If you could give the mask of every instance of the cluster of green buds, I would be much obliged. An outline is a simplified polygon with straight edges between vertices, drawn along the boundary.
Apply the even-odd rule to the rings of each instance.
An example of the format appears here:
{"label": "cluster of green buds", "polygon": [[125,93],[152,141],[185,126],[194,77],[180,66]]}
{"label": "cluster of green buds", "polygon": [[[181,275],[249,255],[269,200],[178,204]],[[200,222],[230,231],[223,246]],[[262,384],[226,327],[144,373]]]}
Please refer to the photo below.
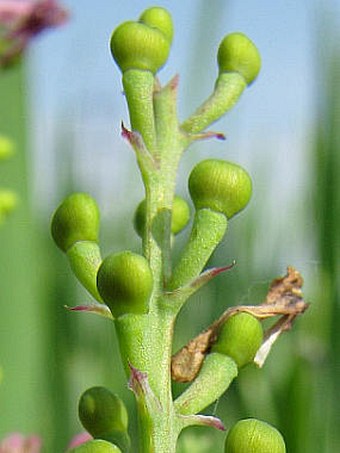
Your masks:
{"label": "cluster of green buds", "polygon": [[[111,53],[122,73],[122,82],[129,110],[131,130],[122,125],[122,134],[134,150],[145,188],[145,197],[136,208],[133,221],[137,233],[142,241],[142,251],[116,251],[103,259],[98,242],[99,224],[99,210],[93,198],[86,193],[75,193],[66,198],[54,213],[52,221],[52,235],[59,248],[66,254],[75,275],[96,301],[85,310],[111,317],[115,324],[122,359],[129,381],[129,386],[136,396],[140,427],[140,452],[175,453],[177,439],[182,429],[192,425],[207,425],[223,430],[223,423],[215,417],[197,414],[222,395],[244,366],[252,362],[263,341],[261,322],[249,313],[237,313],[225,320],[209,349],[204,354],[202,364],[183,393],[173,400],[171,388],[171,363],[174,326],[178,314],[184,304],[194,292],[228,266],[205,270],[208,261],[226,233],[228,222],[246,207],[251,198],[252,182],[248,172],[236,163],[210,158],[198,163],[192,170],[188,180],[188,188],[194,208],[191,230],[177,263],[172,264],[172,246],[176,236],[190,223],[191,212],[187,201],[175,194],[178,165],[183,152],[196,140],[210,138],[223,138],[222,134],[204,130],[233,107],[246,87],[256,79],[261,65],[259,53],[252,41],[242,33],[232,33],[223,39],[217,52],[218,74],[212,94],[191,116],[181,123],[177,116],[177,76],[163,87],[155,74],[166,64],[173,36],[173,26],[170,14],[164,8],[152,7],[143,12],[138,21],[127,21],[114,29],[110,44]],[[118,397],[102,387],[94,387],[83,393],[79,405],[79,418],[86,429],[95,439],[75,449],[76,453],[129,451],[128,419],[125,407]],[[272,428],[262,422],[247,420],[239,423],[230,432],[226,441],[225,453],[283,452],[285,447],[281,436]]]}
{"label": "cluster of green buds", "polygon": [[[17,195],[12,190],[5,188],[0,188],[0,225],[4,221],[17,205]],[[5,160],[9,158],[13,155],[14,151],[14,144],[7,136],[0,135],[0,161]]]}

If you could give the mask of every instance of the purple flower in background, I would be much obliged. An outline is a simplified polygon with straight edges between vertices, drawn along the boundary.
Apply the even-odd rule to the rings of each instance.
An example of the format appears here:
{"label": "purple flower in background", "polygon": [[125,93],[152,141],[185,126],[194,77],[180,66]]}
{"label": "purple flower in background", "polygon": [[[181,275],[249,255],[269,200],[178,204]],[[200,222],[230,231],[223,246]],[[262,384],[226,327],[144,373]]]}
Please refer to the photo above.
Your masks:
{"label": "purple flower in background", "polygon": [[[76,435],[75,435],[68,446],[67,450],[74,448],[94,438],[91,435],[86,432],[84,432]],[[1,453],[1,450],[0,452]]]}
{"label": "purple flower in background", "polygon": [[39,437],[35,436],[28,436],[26,437],[19,433],[14,433],[9,435],[1,441],[0,446],[0,453],[41,453],[41,441]]}
{"label": "purple flower in background", "polygon": [[[14,433],[9,435],[0,442],[0,453],[41,453],[42,449],[42,444],[41,439],[37,436],[33,435],[29,436],[25,436],[19,433]],[[92,439],[92,436],[86,432],[83,432],[74,436],[67,448],[67,451],[72,448],[74,448]]]}
{"label": "purple flower in background", "polygon": [[51,28],[61,25],[67,20],[68,16],[66,9],[61,6],[57,0],[0,0],[0,66],[6,67],[14,63],[23,52],[32,39],[45,30]]}

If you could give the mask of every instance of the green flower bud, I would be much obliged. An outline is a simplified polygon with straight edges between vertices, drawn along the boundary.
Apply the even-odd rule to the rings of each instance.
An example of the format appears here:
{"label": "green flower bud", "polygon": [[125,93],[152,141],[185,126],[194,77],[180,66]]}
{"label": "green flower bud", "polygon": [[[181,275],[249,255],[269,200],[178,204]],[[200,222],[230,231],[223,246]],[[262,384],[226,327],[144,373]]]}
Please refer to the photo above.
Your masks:
{"label": "green flower bud", "polygon": [[212,347],[212,351],[224,354],[232,358],[237,364],[239,368],[253,361],[254,358],[263,341],[263,330],[260,322],[253,316],[247,313],[237,313],[226,320],[219,332],[217,340]]}
{"label": "green flower bud", "polygon": [[104,440],[91,440],[73,449],[68,451],[68,453],[122,453],[121,449],[111,443]]}
{"label": "green flower bud", "polygon": [[128,424],[128,414],[125,406],[121,399],[106,388],[98,386],[90,388],[84,392],[80,399],[78,409],[80,421],[84,427],[94,438],[106,440],[118,445],[125,451],[130,445],[130,440],[127,432]]}
{"label": "green flower bud", "polygon": [[167,11],[162,8],[155,8],[147,9],[142,15],[139,22],[129,21],[123,23],[116,28],[112,35],[110,44],[112,56],[120,68],[122,72],[133,69],[150,71],[155,74],[165,63],[168,57],[170,49],[173,30],[171,17]]}
{"label": "green flower bud", "polygon": [[148,312],[148,303],[153,287],[153,276],[147,260],[143,256],[127,251],[110,255],[104,259],[98,271],[97,278],[97,285],[99,293],[104,301],[109,307],[114,317],[118,317],[128,313],[142,314]]}
{"label": "green flower bud", "polygon": [[[172,216],[171,225],[171,230],[172,234],[176,235],[184,229],[188,223],[190,219],[190,209],[188,203],[182,198],[178,196],[175,196],[173,202]],[[143,200],[138,206],[135,212],[134,221],[134,227],[137,233],[142,238],[144,234],[145,219],[146,215],[146,200]]]}
{"label": "green flower bud", "polygon": [[74,244],[79,241],[87,241],[98,242],[99,222],[99,212],[98,207],[94,199],[89,195],[85,193],[74,193],[66,198],[57,209],[52,217],[51,230],[52,236],[58,247],[65,252]]}
{"label": "green flower bud", "polygon": [[197,164],[192,171],[189,178],[189,190],[196,209],[208,208],[216,212],[221,212],[229,219],[243,209],[248,203],[250,199],[252,191],[252,185],[250,177],[246,171],[240,166],[234,163],[216,159],[207,159]]}
{"label": "green flower bud", "polygon": [[13,141],[6,137],[2,135],[0,135],[0,160],[5,159],[11,156],[14,152],[14,145]]}
{"label": "green flower bud", "polygon": [[161,7],[152,7],[145,10],[139,18],[139,22],[143,23],[148,26],[152,28],[156,28],[164,34],[171,44],[173,37],[173,24],[171,16],[167,10]]}
{"label": "green flower bud", "polygon": [[265,422],[254,419],[245,419],[236,423],[230,430],[226,439],[225,448],[225,453],[285,453],[286,449],[284,440],[281,434],[277,429]]}
{"label": "green flower bud", "polygon": [[258,50],[251,40],[244,34],[236,32],[228,35],[224,38],[220,44],[217,57],[220,74],[226,72],[236,72],[242,75],[249,86],[256,78],[260,70],[261,64],[261,59]]}

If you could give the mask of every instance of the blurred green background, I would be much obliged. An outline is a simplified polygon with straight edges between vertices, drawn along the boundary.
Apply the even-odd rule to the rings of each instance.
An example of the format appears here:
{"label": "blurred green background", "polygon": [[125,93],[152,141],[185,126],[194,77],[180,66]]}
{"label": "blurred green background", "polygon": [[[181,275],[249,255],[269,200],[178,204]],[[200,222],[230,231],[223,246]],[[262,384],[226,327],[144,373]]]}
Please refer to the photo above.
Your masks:
{"label": "blurred green background", "polygon": [[[232,222],[228,234],[210,264],[226,264],[236,259],[237,265],[228,273],[219,277],[190,301],[181,314],[177,325],[175,349],[208,325],[229,305],[261,302],[272,278],[284,274],[287,265],[294,265],[305,277],[305,297],[312,305],[290,333],[282,336],[262,370],[248,366],[225,396],[205,412],[220,416],[228,427],[241,417],[253,416],[275,424],[285,436],[289,453],[334,453],[340,450],[340,393],[338,389],[340,378],[340,298],[340,88],[339,4],[335,1],[213,1],[184,0],[180,2],[158,1],[173,13],[176,31],[172,54],[167,67],[159,75],[163,82],[178,71],[181,76],[179,113],[182,119],[210,93],[216,76],[215,54],[220,39],[228,32],[239,30],[249,35],[259,47],[263,61],[262,75],[244,94],[237,107],[214,127],[228,135],[225,143],[208,142],[192,147],[182,161],[177,191],[187,198],[186,177],[195,162],[209,156],[226,158],[244,165],[254,178],[254,195],[250,207]],[[64,256],[56,249],[49,236],[49,219],[58,202],[72,190],[86,190],[98,199],[102,214],[101,238],[104,254],[126,248],[140,250],[140,242],[133,230],[131,221],[136,204],[144,195],[132,152],[120,136],[120,121],[128,122],[118,69],[112,64],[107,45],[111,30],[123,20],[137,17],[151,3],[144,1],[65,1],[71,15],[68,25],[36,39],[22,63],[11,70],[0,72],[0,131],[16,140],[17,155],[0,165],[0,184],[16,190],[20,198],[19,206],[0,230],[0,365],[3,375],[0,387],[0,436],[15,431],[42,434],[46,452],[62,452],[71,436],[82,429],[77,419],[77,399],[86,388],[93,385],[106,385],[121,395],[132,409],[134,405],[118,357],[114,331],[110,322],[93,316],[68,313],[63,306],[89,302],[90,298],[74,280]],[[222,451],[224,434],[200,428],[188,430],[181,440],[181,453]],[[185,232],[174,248],[175,256],[186,237]],[[131,409],[131,432],[137,428]]]}

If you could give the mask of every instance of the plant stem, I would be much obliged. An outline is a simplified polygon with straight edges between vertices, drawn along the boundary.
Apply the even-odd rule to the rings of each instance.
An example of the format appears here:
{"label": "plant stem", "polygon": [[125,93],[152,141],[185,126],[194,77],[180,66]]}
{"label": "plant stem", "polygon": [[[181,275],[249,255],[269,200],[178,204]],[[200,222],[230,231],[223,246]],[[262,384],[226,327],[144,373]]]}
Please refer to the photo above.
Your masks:
{"label": "plant stem", "polygon": [[[224,215],[203,208],[196,213],[192,233],[179,263],[171,277],[171,217],[179,160],[190,141],[187,132],[196,132],[206,127],[207,123],[215,118],[213,111],[218,105],[218,114],[236,101],[245,84],[236,74],[220,77],[215,92],[215,97],[210,99],[204,108],[205,115],[200,112],[185,124],[189,125],[184,132],[179,127],[177,115],[177,92],[178,78],[174,78],[166,87],[160,88],[154,82],[153,74],[143,71],[131,70],[124,73],[123,82],[129,108],[132,128],[141,134],[149,156],[141,146],[134,146],[144,183],[146,196],[146,220],[143,239],[143,254],[147,259],[153,274],[154,285],[149,304],[149,312],[145,315],[124,315],[115,321],[122,359],[127,374],[130,378],[130,385],[136,396],[139,417],[140,433],[140,453],[175,453],[177,440],[184,423],[175,411],[171,388],[171,361],[174,323],[178,312],[178,304],[169,302],[164,293],[169,281],[172,288],[177,288],[198,275],[223,237],[227,226],[227,220]],[[228,90],[227,103],[224,98],[226,86]],[[154,163],[149,165],[151,155]],[[197,115],[204,120],[198,120]]]}
{"label": "plant stem", "polygon": [[146,374],[145,378],[139,385],[141,391],[137,390],[132,386],[136,395],[138,407],[141,443],[140,448],[140,453],[149,453],[154,451],[158,453],[174,452],[179,431],[174,414],[171,389],[170,363],[171,357],[174,316],[171,312],[163,313],[155,311],[146,315],[126,315],[116,320],[117,333],[124,366],[129,376],[130,372],[129,364]]}
{"label": "plant stem", "polygon": [[233,107],[238,100],[247,85],[244,77],[237,73],[221,73],[217,80],[214,91],[210,97],[185,121],[181,125],[182,130],[192,134],[197,133],[202,131],[222,116]]}
{"label": "plant stem", "polygon": [[[170,242],[171,234],[171,215],[179,160],[183,152],[186,139],[179,130],[176,109],[176,101],[177,81],[175,80],[155,93],[149,91],[155,86],[152,78],[144,72],[128,71],[124,76],[124,86],[129,105],[132,127],[140,132],[148,149],[155,161],[155,167],[144,166],[141,170],[146,192],[146,223],[143,241],[143,252],[151,267],[154,281],[153,293],[149,302],[149,313],[145,315],[125,315],[115,321],[123,361],[126,372],[130,374],[129,364],[143,376],[136,385],[131,384],[136,396],[139,416],[140,434],[140,453],[175,453],[177,440],[181,428],[174,411],[171,388],[171,375],[170,371],[173,337],[173,328],[177,310],[163,303],[164,293],[164,282],[169,278],[171,270]],[[147,86],[142,88],[142,96],[137,85],[144,82]],[[138,162],[143,166],[143,157],[140,153]],[[137,381],[133,371],[130,380]]]}
{"label": "plant stem", "polygon": [[193,225],[190,237],[181,256],[179,261],[174,270],[170,283],[170,289],[175,289],[186,284],[199,275],[213,252],[222,239],[226,231],[227,225],[227,220],[224,214],[218,213],[206,208],[196,211]]}
{"label": "plant stem", "polygon": [[133,70],[129,70],[123,73],[123,85],[129,110],[130,120],[132,129],[140,133],[148,150],[152,153],[156,147],[156,139],[154,119],[153,104],[154,80],[154,75],[149,71]]}

